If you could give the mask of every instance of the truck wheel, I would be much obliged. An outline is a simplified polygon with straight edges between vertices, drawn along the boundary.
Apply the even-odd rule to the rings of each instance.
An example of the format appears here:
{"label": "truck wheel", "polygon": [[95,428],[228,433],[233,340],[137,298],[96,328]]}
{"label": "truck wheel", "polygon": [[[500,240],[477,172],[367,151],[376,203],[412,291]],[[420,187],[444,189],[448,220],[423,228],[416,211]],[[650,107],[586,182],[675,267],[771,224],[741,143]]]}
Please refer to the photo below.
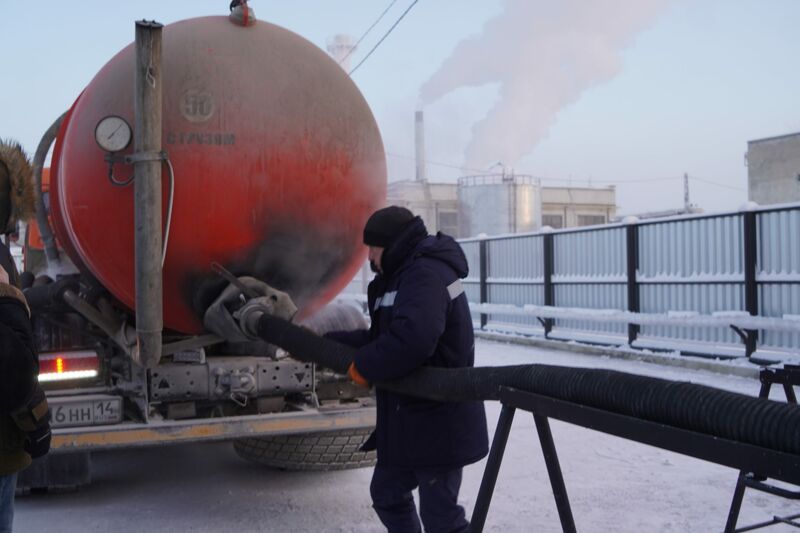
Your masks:
{"label": "truck wheel", "polygon": [[[287,470],[321,471],[340,470],[373,466],[377,460],[375,452],[361,452],[360,448],[372,432],[373,428],[269,437],[257,437],[236,439],[233,444],[235,452],[242,458],[265,466]],[[330,331],[348,331],[369,328],[363,314],[355,306],[343,304],[330,304],[300,323],[320,335]]]}
{"label": "truck wheel", "polygon": [[368,452],[358,451],[371,433],[373,429],[358,429],[271,437],[244,438],[234,441],[234,450],[240,457],[264,466],[286,470],[321,471],[340,470],[373,466],[376,461],[375,451]]}

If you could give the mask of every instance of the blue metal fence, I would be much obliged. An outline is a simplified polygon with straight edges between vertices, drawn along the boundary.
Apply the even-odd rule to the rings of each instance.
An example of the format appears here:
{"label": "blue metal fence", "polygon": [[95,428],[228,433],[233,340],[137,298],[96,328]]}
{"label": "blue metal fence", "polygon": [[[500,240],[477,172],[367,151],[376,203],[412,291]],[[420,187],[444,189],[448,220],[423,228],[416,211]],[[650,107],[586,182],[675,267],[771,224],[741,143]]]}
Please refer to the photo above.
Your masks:
{"label": "blue metal fence", "polygon": [[[468,297],[472,303],[548,305],[589,309],[611,309],[647,313],[695,312],[706,315],[721,312],[737,311],[765,317],[800,316],[800,203],[739,212],[658,219],[556,231],[461,240],[471,269],[465,284]],[[686,351],[747,356],[758,350],[799,350],[800,333],[738,330],[722,327],[670,326],[643,326],[561,319],[544,321],[528,316],[491,314],[474,317],[483,327],[544,334],[552,338],[620,342],[642,347],[686,346]]]}

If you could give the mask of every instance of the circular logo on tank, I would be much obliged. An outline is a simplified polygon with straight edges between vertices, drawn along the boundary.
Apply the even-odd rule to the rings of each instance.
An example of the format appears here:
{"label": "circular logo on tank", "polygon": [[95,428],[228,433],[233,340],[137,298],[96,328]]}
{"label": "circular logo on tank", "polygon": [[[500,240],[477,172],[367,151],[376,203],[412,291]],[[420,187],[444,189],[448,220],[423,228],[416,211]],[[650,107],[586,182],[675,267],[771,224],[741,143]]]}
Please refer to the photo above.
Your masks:
{"label": "circular logo on tank", "polygon": [[215,108],[213,96],[210,92],[200,89],[188,89],[183,93],[180,106],[182,115],[189,121],[195,123],[204,122],[210,119],[214,112]]}

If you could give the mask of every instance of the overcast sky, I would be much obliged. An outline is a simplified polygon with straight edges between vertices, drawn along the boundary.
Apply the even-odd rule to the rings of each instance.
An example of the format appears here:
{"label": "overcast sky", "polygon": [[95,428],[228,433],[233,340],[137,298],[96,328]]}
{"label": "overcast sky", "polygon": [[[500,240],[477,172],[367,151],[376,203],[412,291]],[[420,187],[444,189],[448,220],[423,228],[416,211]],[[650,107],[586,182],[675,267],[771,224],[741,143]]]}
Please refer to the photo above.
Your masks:
{"label": "overcast sky", "polygon": [[[683,203],[683,172],[690,174],[691,201],[708,211],[737,209],[746,199],[747,170],[744,157],[749,140],[800,131],[800,68],[800,0],[439,0],[419,0],[391,34],[352,76],[376,114],[386,148],[391,180],[413,178],[413,113],[419,106],[425,111],[428,177],[445,181],[482,171],[499,162],[518,171],[541,177],[544,185],[615,184],[621,213],[680,207]],[[227,13],[228,1],[213,0],[129,2],[41,0],[34,3],[3,0],[0,39],[4,52],[0,88],[0,136],[19,139],[32,154],[44,130],[68,107],[106,61],[133,39],[135,19],[148,18],[167,24],[184,18]],[[284,26],[324,48],[327,38],[340,33],[359,38],[392,1],[388,0],[250,0],[258,18]],[[415,0],[397,0],[351,58],[355,66]]]}

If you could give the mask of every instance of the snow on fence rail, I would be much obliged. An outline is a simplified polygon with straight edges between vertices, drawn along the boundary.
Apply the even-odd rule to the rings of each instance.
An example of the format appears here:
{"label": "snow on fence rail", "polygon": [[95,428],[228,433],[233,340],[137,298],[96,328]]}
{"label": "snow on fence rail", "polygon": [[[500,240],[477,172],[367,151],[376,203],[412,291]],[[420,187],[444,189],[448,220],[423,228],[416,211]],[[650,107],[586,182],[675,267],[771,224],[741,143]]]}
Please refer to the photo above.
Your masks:
{"label": "snow on fence rail", "polygon": [[[800,315],[788,314],[778,317],[753,316],[743,311],[720,311],[707,315],[692,311],[672,311],[665,313],[638,313],[613,309],[570,308],[532,305],[517,306],[510,304],[469,303],[470,309],[474,314],[487,315],[526,316],[542,322],[548,319],[555,320],[587,321],[591,322],[630,325],[666,326],[682,328],[711,327],[735,328],[741,332],[754,331],[776,331],[800,334]],[[664,343],[660,346],[656,343],[653,347],[699,352],[705,351],[717,355],[741,355],[734,351],[719,348],[706,350],[689,343]],[[341,301],[348,301],[367,306],[367,294],[343,293],[336,298]],[[498,329],[507,333],[528,334],[535,333],[529,327],[508,325],[497,328],[489,326],[485,329]],[[575,340],[583,340],[603,343],[602,337],[578,336]],[[481,329],[480,322],[475,322],[476,329]],[[537,333],[541,334],[543,328]]]}
{"label": "snow on fence rail", "polygon": [[726,311],[716,312],[711,315],[702,315],[696,312],[688,311],[661,313],[637,313],[612,309],[567,308],[529,305],[517,306],[506,304],[482,304],[470,303],[470,309],[475,313],[488,314],[521,315],[544,319],[561,319],[584,320],[596,322],[687,327],[736,327],[743,330],[767,330],[800,333],[800,315],[785,315],[781,318],[754,316],[742,311]]}

